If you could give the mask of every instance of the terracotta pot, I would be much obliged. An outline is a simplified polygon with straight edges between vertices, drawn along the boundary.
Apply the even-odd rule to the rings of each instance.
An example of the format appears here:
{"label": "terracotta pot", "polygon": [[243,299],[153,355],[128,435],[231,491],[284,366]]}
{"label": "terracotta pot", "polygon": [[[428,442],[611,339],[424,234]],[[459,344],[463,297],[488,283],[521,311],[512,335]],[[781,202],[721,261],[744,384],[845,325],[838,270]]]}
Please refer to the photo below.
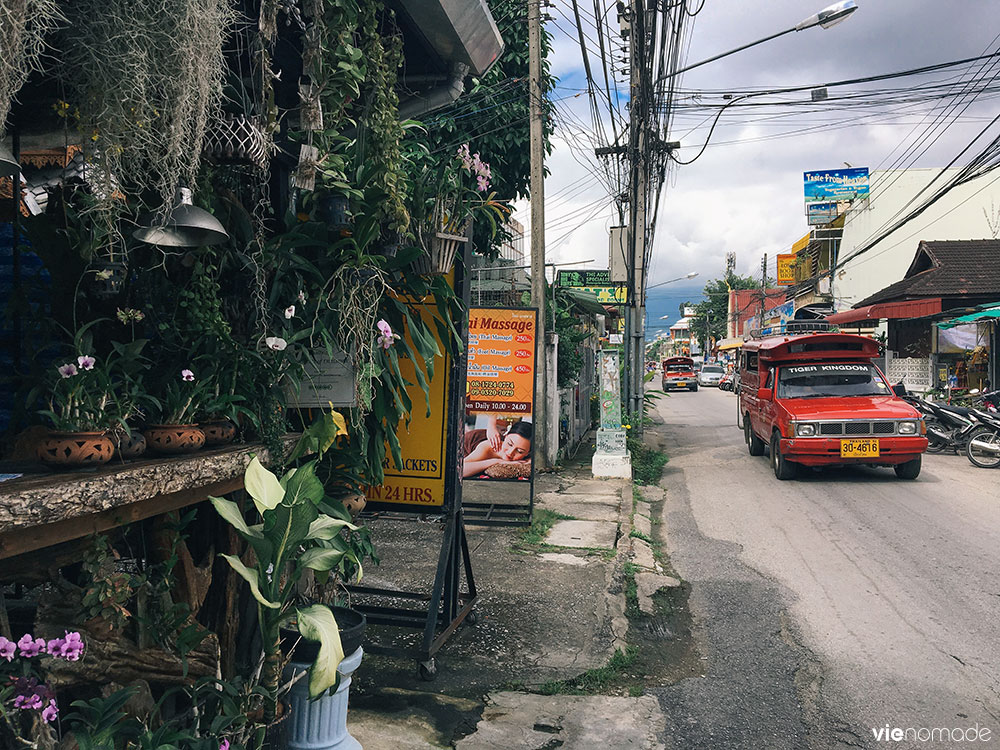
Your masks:
{"label": "terracotta pot", "polygon": [[147,446],[147,442],[145,436],[137,430],[133,430],[131,434],[111,433],[109,435],[114,446],[117,457],[124,459],[133,459],[138,457],[145,453]]}
{"label": "terracotta pot", "polygon": [[237,428],[235,424],[227,419],[201,423],[197,427],[205,433],[205,446],[225,445],[233,441],[237,433]]}
{"label": "terracotta pot", "polygon": [[166,455],[173,455],[191,453],[201,449],[205,444],[205,433],[194,425],[149,425],[144,433],[148,448],[154,452]]}
{"label": "terracotta pot", "polygon": [[365,507],[367,502],[365,494],[358,494],[356,495],[347,497],[342,499],[341,501],[345,508],[350,514],[352,518],[357,516]]}
{"label": "terracotta pot", "polygon": [[62,466],[94,466],[104,464],[112,459],[114,452],[114,446],[110,438],[104,432],[83,432],[79,433],[59,432],[51,432],[40,440],[36,449],[36,457],[44,463]]}

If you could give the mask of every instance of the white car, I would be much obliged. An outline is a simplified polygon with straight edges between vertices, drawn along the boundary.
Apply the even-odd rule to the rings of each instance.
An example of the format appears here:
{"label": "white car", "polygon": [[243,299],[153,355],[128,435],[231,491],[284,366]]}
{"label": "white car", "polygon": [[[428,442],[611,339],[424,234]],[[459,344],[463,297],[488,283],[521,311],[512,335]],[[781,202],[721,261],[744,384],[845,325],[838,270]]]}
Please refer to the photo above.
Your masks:
{"label": "white car", "polygon": [[721,365],[707,364],[702,366],[697,376],[697,381],[700,386],[710,386],[717,387],[721,378],[725,374],[725,370]]}

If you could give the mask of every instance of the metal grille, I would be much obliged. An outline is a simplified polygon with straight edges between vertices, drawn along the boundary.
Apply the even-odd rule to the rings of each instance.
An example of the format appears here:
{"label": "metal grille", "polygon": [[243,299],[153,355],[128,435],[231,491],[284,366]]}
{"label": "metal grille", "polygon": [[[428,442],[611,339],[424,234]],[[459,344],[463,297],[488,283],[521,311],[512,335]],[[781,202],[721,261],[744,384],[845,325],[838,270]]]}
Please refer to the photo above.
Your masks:
{"label": "metal grille", "polygon": [[827,423],[820,425],[820,434],[827,435],[838,435],[843,434],[843,425],[839,423]]}
{"label": "metal grille", "polygon": [[844,434],[853,435],[859,435],[870,434],[870,423],[866,422],[847,422],[844,426]]}
{"label": "metal grille", "polygon": [[883,421],[873,423],[873,434],[895,434],[895,423],[890,421]]}

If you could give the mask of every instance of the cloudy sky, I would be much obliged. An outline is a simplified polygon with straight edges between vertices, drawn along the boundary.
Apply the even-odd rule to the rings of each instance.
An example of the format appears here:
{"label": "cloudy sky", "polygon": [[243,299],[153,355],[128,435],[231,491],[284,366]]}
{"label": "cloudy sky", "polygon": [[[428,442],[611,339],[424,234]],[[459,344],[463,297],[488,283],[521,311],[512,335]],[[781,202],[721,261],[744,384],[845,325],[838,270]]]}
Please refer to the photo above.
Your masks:
{"label": "cloudy sky", "polygon": [[[803,212],[803,171],[867,166],[872,170],[892,166],[941,167],[951,161],[996,115],[996,102],[983,93],[950,124],[931,133],[925,129],[952,99],[932,101],[923,95],[910,102],[849,110],[838,104],[811,106],[809,92],[753,97],[767,107],[731,107],[723,113],[704,153],[689,165],[673,167],[664,189],[653,251],[650,284],[698,271],[699,278],[649,291],[651,324],[663,313],[676,320],[679,299],[696,299],[703,282],[723,274],[726,251],[736,252],[738,273],[759,275],[762,254],[767,253],[772,275],[776,256],[808,231]],[[701,150],[725,92],[806,86],[901,71],[998,51],[997,0],[856,0],[860,9],[843,23],[826,30],[817,27],[783,36],[684,74],[679,85],[683,91],[668,138],[682,143],[677,157],[688,161]],[[593,128],[570,0],[554,0],[548,30],[554,35],[553,71],[561,80],[552,97],[557,100],[557,132],[546,185],[547,262],[581,262],[580,267],[607,267],[607,228],[616,222],[616,212],[607,191],[593,174],[597,160],[585,157],[589,144],[581,144],[581,128]],[[684,64],[693,63],[791,27],[824,6],[824,0],[707,0],[687,28]],[[928,75],[829,90],[831,96],[938,82],[951,85],[970,77],[967,66]],[[595,38],[585,7],[593,14],[593,3],[582,0],[583,22],[589,38]],[[519,207],[518,218],[529,225],[527,205]],[[920,148],[906,149],[919,139]],[[612,0],[597,0],[607,8]]]}

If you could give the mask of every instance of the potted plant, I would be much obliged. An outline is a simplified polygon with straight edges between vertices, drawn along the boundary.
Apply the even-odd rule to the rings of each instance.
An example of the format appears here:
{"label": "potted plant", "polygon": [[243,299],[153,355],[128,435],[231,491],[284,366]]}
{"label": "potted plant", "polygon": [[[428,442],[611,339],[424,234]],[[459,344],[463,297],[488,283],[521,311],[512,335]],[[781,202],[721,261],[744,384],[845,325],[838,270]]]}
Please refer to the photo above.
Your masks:
{"label": "potted plant", "polygon": [[458,249],[468,241],[469,226],[473,220],[481,217],[487,220],[494,232],[497,220],[503,221],[509,209],[495,198],[495,193],[488,193],[491,176],[490,165],[480,159],[479,153],[471,154],[468,144],[463,144],[450,159],[441,165],[433,163],[428,155],[411,157],[411,163],[420,168],[420,173],[413,185],[413,229],[417,243],[426,253],[414,260],[413,267],[419,274],[432,275],[447,273],[453,265]]}
{"label": "potted plant", "polygon": [[261,465],[255,456],[245,472],[245,488],[253,502],[253,523],[246,522],[243,512],[235,502],[222,498],[210,498],[215,509],[254,550],[253,562],[247,565],[237,555],[223,555],[233,570],[247,582],[258,607],[258,627],[262,642],[260,685],[266,697],[262,719],[268,725],[276,719],[283,668],[282,629],[291,628],[301,638],[319,644],[308,667],[307,698],[315,701],[340,683],[338,669],[345,656],[337,619],[332,609],[324,604],[304,605],[298,601],[299,582],[307,570],[324,577],[339,569],[353,553],[343,542],[341,532],[357,532],[359,528],[333,513],[322,484],[315,473],[316,459],[289,471],[280,479]]}
{"label": "potted plant", "polygon": [[171,455],[195,452],[205,445],[205,433],[195,425],[195,417],[205,393],[206,381],[200,380],[194,371],[188,367],[167,370],[154,398],[150,399],[151,406],[150,420],[144,432],[148,447],[155,452]]}
{"label": "potted plant", "polygon": [[50,421],[52,432],[37,445],[36,456],[45,463],[66,466],[99,465],[112,460],[114,445],[107,435],[107,431],[115,421],[114,411],[110,407],[114,402],[114,389],[108,361],[92,355],[93,342],[89,330],[100,321],[95,320],[79,330],[75,337],[71,355],[65,361],[58,360],[47,368],[42,384],[28,395],[29,403],[43,397],[48,407],[39,412]]}

